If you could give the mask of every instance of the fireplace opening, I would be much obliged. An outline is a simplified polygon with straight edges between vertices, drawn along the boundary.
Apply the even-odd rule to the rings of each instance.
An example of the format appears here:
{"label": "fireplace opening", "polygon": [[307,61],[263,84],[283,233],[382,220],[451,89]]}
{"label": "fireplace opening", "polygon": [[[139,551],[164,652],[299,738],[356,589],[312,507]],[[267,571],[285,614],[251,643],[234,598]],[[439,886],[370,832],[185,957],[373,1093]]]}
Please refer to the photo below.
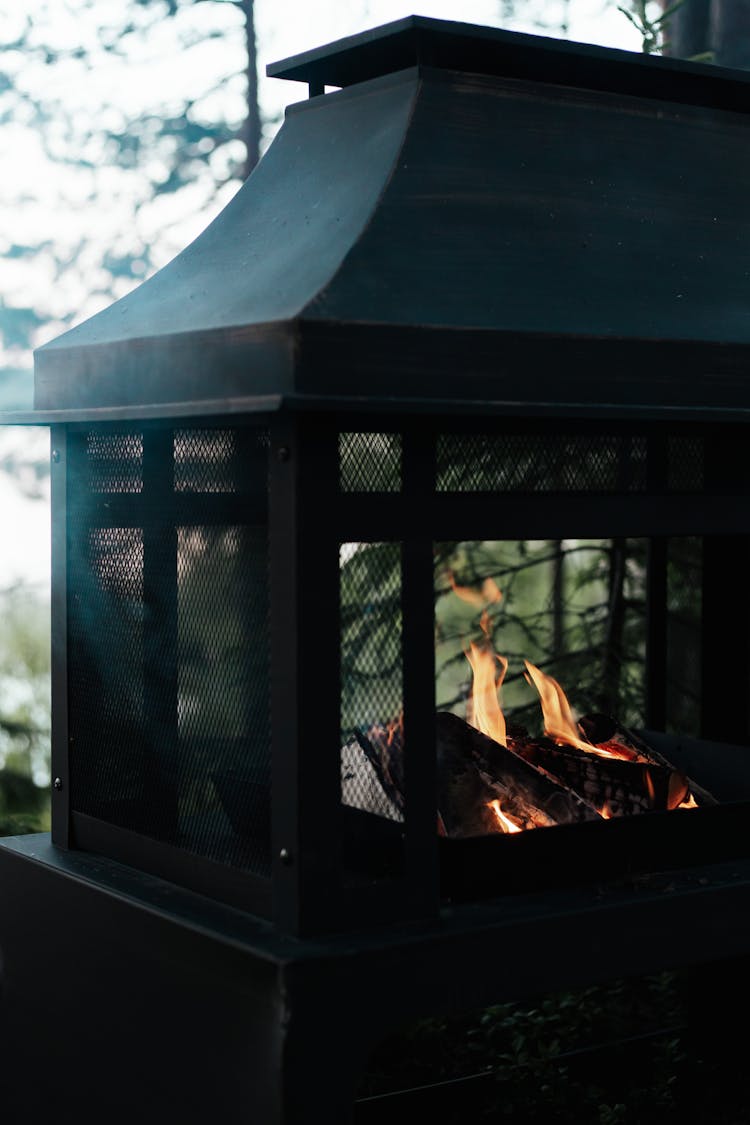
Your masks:
{"label": "fireplace opening", "polygon": [[[441,836],[463,838],[662,811],[685,810],[718,803],[711,791],[668,759],[645,735],[648,542],[644,539],[612,538],[435,543],[435,669],[438,777],[436,828]],[[401,641],[400,549],[392,543],[346,543],[341,546],[342,618],[342,784],[345,803],[396,823],[404,821],[405,791]],[[695,736],[700,685],[700,539],[670,539],[667,549],[667,618],[670,655],[668,730]]]}
{"label": "fireplace opening", "polygon": [[[412,610],[404,592],[404,541],[344,541],[339,552],[341,647],[341,757],[346,864],[363,876],[396,879],[403,874],[410,787],[421,782],[407,764],[415,742],[433,738],[436,767],[434,818],[446,897],[472,897],[564,879],[579,871],[613,875],[632,869],[676,865],[738,848],[734,812],[719,822],[716,813],[750,798],[743,748],[725,736],[721,717],[737,705],[717,692],[713,643],[717,635],[715,584],[724,552],[731,584],[744,540],[697,533],[713,497],[717,508],[741,496],[744,478],[735,476],[735,435],[729,432],[723,449],[696,427],[608,427],[569,423],[565,430],[526,423],[491,435],[465,429],[434,434],[432,523],[495,530],[493,537],[432,538],[434,729],[424,733],[404,715],[404,633]],[[402,492],[402,457],[409,433],[341,433],[339,441],[341,491],[358,494],[364,512],[375,494],[383,505]],[[509,523],[543,528],[546,519],[555,536],[511,538],[502,533]],[[566,518],[572,526],[611,527],[614,535],[566,534]],[[541,829],[557,829],[554,843],[542,839]],[[416,526],[424,527],[423,513],[410,508]],[[631,534],[640,523],[649,534]]]}

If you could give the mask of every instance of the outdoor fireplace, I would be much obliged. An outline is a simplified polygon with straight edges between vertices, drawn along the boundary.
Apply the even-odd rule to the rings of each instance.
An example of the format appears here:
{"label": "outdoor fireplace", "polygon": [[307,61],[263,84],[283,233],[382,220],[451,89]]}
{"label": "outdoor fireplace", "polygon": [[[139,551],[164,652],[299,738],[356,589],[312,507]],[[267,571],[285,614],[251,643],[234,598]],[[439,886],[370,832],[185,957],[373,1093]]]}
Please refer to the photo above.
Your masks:
{"label": "outdoor fireplace", "polygon": [[[204,1001],[224,1029],[211,1052],[232,1059],[225,1104],[245,1090],[247,1063],[236,1043],[253,1045],[257,1108],[267,1121],[301,1121],[316,1097],[342,1122],[357,1068],[332,1091],[318,1028],[353,1058],[399,1013],[429,1011],[603,976],[746,954],[746,939],[732,921],[747,905],[750,859],[744,833],[750,802],[748,691],[748,468],[747,77],[741,74],[415,17],[272,66],[269,73],[310,83],[311,100],[290,108],[280,134],[246,185],[197,241],[134,293],[36,352],[34,422],[52,426],[53,588],[53,842],[15,840],[0,849],[7,895],[28,902],[32,883],[37,924],[50,928],[75,890],[77,947],[108,946],[114,897],[150,988],[170,992],[173,1067],[195,1054],[180,1031],[187,948],[199,932],[210,953]],[[211,1084],[184,1102],[183,1116],[209,1107]],[[8,967],[22,960],[20,937],[8,922]],[[69,1002],[91,978],[81,964],[69,977]],[[132,1020],[132,968],[116,993]],[[154,939],[173,954],[174,971],[151,959]],[[495,956],[502,941],[523,950],[510,967]],[[560,957],[537,955],[553,925]],[[648,879],[673,872],[669,897]],[[237,1010],[237,972],[252,1011]],[[669,937],[691,917],[679,950]]]}

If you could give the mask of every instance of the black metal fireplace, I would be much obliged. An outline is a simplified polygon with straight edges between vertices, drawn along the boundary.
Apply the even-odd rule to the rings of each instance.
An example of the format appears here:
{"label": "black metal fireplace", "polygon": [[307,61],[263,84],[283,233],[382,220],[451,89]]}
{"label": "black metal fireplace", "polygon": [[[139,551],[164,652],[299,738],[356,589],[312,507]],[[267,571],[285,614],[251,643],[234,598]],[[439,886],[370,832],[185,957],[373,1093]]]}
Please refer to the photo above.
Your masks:
{"label": "black metal fireplace", "polygon": [[[747,76],[723,70],[414,17],[272,66],[269,74],[309,83],[311,100],[290,107],[280,134],[246,185],[199,239],[134,293],[36,352],[34,413],[22,420],[51,425],[53,497],[53,835],[5,841],[0,851],[7,1057],[32,1065],[12,1033],[30,991],[51,990],[70,1036],[42,1033],[50,1077],[38,1086],[39,1110],[59,1098],[75,1051],[95,1057],[93,1088],[107,1121],[141,1112],[143,1093],[187,1122],[212,1114],[269,1121],[349,1120],[358,1070],[370,1044],[394,1019],[592,979],[747,954],[740,918],[750,893],[748,720],[749,393]],[[639,760],[638,815],[568,815],[535,831],[471,830],[446,814],[467,774],[446,763],[445,726],[469,716],[460,630],[450,633],[440,609],[462,584],[475,609],[537,544],[550,544],[540,601],[553,597],[556,561],[575,542],[635,575],[638,597],[619,585],[633,643],[627,656],[607,614],[589,618],[602,664],[626,661],[634,686],[623,723],[656,757]],[[583,643],[564,633],[550,639],[548,672],[573,668],[580,687]],[[64,954],[39,973],[39,933],[60,935]],[[124,1054],[136,1078],[113,1099],[112,1084]],[[606,793],[624,808],[632,791],[616,781]],[[500,942],[522,951],[510,965],[496,956]]]}

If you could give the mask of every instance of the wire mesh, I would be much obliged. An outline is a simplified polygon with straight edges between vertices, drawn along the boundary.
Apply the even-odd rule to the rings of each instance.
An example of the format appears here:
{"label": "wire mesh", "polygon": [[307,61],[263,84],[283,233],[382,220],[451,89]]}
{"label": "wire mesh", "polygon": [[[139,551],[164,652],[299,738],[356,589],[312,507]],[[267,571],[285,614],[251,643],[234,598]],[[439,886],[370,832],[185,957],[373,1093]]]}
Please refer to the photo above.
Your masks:
{"label": "wire mesh", "polygon": [[[243,495],[267,492],[267,433],[258,429],[238,427],[232,430],[178,430],[172,435],[174,456],[159,460],[163,431],[123,434],[92,431],[71,452],[71,495],[68,539],[70,728],[72,737],[71,800],[73,809],[218,862],[263,874],[270,870],[270,774],[268,547],[266,523],[248,524]],[[207,493],[236,492],[235,519],[225,523],[205,521]],[[117,518],[128,526],[105,526],[110,504],[97,494],[114,489],[138,494],[118,500]],[[180,493],[180,521],[170,506],[170,489],[175,503]]]}
{"label": "wire mesh", "polygon": [[704,441],[699,435],[671,435],[668,440],[668,489],[674,492],[702,492],[705,486]]}
{"label": "wire mesh", "polygon": [[396,492],[401,490],[401,462],[402,442],[400,433],[366,433],[343,433],[339,435],[340,488],[344,492]]}
{"label": "wire mesh", "polygon": [[646,438],[641,436],[561,434],[442,434],[437,437],[437,492],[489,492],[494,491],[532,493],[557,492],[592,492],[596,493],[641,492],[646,489]]}
{"label": "wire mesh", "polygon": [[148,777],[142,752],[137,749],[144,720],[144,680],[143,647],[144,635],[143,534],[141,528],[95,527],[71,538],[71,569],[74,576],[69,603],[69,689],[71,701],[69,726],[74,767],[71,771],[71,801],[75,808],[98,817],[105,808],[113,810],[119,823],[129,814],[140,816],[144,801],[148,800]]}
{"label": "wire mesh", "polygon": [[143,488],[143,437],[141,433],[129,432],[107,433],[99,431],[90,431],[86,436],[88,480],[88,486],[93,493],[140,493]]}
{"label": "wire mesh", "polygon": [[237,491],[235,458],[236,446],[235,431],[216,429],[208,430],[192,429],[175,431],[174,440],[174,487],[177,492],[216,492],[223,493]]}
{"label": "wire mesh", "polygon": [[342,800],[344,804],[396,820],[403,819],[404,796],[402,711],[403,703],[401,572],[401,545],[396,543],[348,544],[341,547],[341,644]]}
{"label": "wire mesh", "polygon": [[190,526],[178,528],[177,567],[178,601],[178,722],[181,768],[179,821],[181,836],[198,852],[234,865],[257,868],[270,848],[267,802],[269,789],[268,650],[266,551],[265,535],[259,528]]}

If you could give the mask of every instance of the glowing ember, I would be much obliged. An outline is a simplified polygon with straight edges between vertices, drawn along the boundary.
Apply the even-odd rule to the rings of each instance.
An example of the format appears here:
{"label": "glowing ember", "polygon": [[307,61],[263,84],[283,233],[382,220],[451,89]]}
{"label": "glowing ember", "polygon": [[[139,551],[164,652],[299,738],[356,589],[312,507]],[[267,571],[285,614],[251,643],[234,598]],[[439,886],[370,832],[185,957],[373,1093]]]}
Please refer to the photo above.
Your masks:
{"label": "glowing ember", "polygon": [[496,799],[489,803],[488,807],[492,809],[504,833],[517,833],[522,831],[522,827],[501,811],[500,801]]}

